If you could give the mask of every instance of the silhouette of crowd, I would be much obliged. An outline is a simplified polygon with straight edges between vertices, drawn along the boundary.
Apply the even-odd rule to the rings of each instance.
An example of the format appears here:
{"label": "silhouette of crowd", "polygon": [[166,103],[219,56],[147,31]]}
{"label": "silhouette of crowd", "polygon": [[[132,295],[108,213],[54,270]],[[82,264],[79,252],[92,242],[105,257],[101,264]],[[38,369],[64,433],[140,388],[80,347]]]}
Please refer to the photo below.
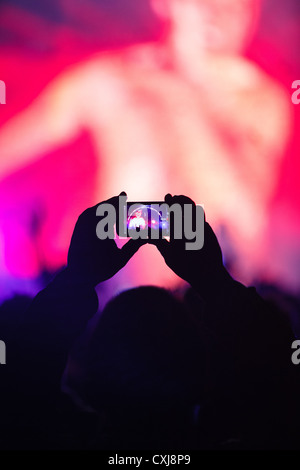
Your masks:
{"label": "silhouette of crowd", "polygon": [[[296,313],[292,319],[273,302],[264,301],[253,287],[248,288],[232,278],[224,266],[220,246],[210,225],[205,221],[203,249],[196,251],[186,251],[184,238],[165,240],[129,240],[120,250],[113,239],[99,240],[96,235],[96,206],[86,210],[77,221],[69,249],[67,266],[31,301],[27,296],[17,296],[0,307],[0,335],[7,345],[7,364],[0,366],[1,379],[0,404],[1,425],[0,449],[95,449],[99,450],[154,449],[186,450],[199,449],[294,449],[299,447],[299,369],[291,362],[292,346],[297,328]],[[123,292],[111,300],[99,314],[95,287],[115,275],[145,243],[155,244],[169,268],[190,285],[181,297],[165,289],[152,286],[143,286]],[[188,197],[166,195],[166,204],[194,204]],[[104,202],[118,207],[118,196]]]}

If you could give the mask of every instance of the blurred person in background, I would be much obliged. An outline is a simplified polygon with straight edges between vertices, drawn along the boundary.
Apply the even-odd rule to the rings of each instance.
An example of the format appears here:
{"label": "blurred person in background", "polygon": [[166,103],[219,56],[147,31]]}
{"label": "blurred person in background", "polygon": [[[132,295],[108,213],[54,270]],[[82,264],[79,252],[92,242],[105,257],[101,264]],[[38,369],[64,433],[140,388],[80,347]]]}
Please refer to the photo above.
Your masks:
{"label": "blurred person in background", "polygon": [[[70,68],[56,77],[24,112],[8,121],[0,131],[0,178],[23,167],[51,150],[64,145],[86,129],[92,137],[98,158],[97,179],[95,198],[99,200],[106,194],[114,192],[126,182],[126,189],[132,199],[155,200],[166,186],[174,193],[188,193],[211,214],[211,220],[226,227],[229,255],[232,248],[245,257],[236,256],[236,270],[248,280],[264,266],[263,252],[269,205],[278,177],[281,161],[288,140],[291,120],[289,99],[279,84],[242,55],[255,29],[260,7],[260,0],[152,0],[151,5],[164,24],[164,32],[159,41],[129,46],[97,55]],[[145,282],[160,282],[170,284],[178,281],[160,265],[155,271],[150,268],[142,275]],[[140,278],[138,266],[144,263],[139,259],[146,255],[139,253],[132,269],[126,273],[126,287],[135,286]],[[139,177],[143,168],[143,178]]]}

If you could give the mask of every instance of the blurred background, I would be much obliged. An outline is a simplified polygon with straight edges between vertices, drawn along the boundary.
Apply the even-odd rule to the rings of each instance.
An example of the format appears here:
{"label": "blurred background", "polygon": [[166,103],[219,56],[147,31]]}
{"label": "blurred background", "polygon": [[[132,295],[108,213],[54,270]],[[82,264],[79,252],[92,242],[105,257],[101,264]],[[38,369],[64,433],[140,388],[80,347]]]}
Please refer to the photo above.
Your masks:
{"label": "blurred background", "polygon": [[[86,208],[125,190],[130,200],[162,200],[166,193],[186,194],[205,207],[207,219],[216,231],[222,247],[226,264],[233,275],[243,282],[255,285],[265,293],[279,291],[296,298],[300,290],[300,217],[299,108],[291,102],[292,82],[300,78],[300,5],[298,0],[67,0],[1,0],[0,5],[0,79],[6,83],[6,104],[0,107],[0,302],[16,294],[35,295],[65,263],[71,235],[78,216]],[[100,305],[120,290],[142,284],[151,284],[180,288],[180,281],[166,267],[152,245],[143,248],[115,278],[99,287]]]}

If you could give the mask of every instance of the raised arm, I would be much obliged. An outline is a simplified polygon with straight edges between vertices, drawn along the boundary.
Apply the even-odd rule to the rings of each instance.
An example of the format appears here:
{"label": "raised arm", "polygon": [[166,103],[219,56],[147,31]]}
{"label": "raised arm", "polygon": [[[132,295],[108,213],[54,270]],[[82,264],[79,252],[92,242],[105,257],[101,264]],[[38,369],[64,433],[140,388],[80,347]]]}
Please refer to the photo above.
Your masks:
{"label": "raised arm", "polygon": [[11,423],[13,433],[24,430],[30,446],[36,447],[35,440],[41,438],[42,445],[47,442],[53,421],[61,404],[61,380],[70,350],[75,341],[84,331],[88,321],[96,312],[98,307],[98,299],[94,288],[97,284],[110,278],[124,266],[142,244],[137,241],[130,241],[120,250],[113,239],[100,240],[96,234],[96,225],[104,218],[96,215],[96,211],[105,203],[114,207],[118,207],[118,197],[114,197],[101,204],[88,209],[79,217],[74,230],[69,250],[67,267],[43,290],[35,297],[25,316],[16,346],[10,353],[9,367],[12,374],[12,392],[16,391],[14,400],[12,400],[13,412],[24,425],[17,426]]}
{"label": "raised arm", "polygon": [[[255,288],[248,288],[233,279],[223,266],[221,249],[215,235],[209,224],[205,222],[203,249],[196,251],[185,250],[185,240],[160,241],[157,245],[167,264],[175,273],[188,282],[200,295],[204,302],[203,326],[211,332],[215,340],[212,354],[214,359],[211,365],[211,373],[212,381],[215,385],[214,391],[211,395],[213,412],[213,416],[217,416],[217,422],[211,421],[211,415],[207,424],[213,431],[223,422],[226,432],[233,433],[223,437],[230,438],[234,435],[247,440],[250,446],[274,447],[279,446],[294,448],[299,438],[298,420],[300,413],[298,402],[299,388],[299,374],[297,369],[292,363],[291,358],[294,336],[288,320],[280,311],[270,307],[256,292]],[[168,204],[195,204],[191,200],[183,196],[175,197],[168,195],[165,199]]]}

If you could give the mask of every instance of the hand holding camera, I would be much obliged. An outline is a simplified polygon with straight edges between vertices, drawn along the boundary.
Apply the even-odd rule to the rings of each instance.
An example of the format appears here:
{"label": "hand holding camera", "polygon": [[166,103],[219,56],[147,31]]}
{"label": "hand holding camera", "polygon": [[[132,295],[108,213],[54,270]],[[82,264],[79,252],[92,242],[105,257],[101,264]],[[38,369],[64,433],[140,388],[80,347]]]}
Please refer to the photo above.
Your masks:
{"label": "hand holding camera", "polygon": [[[180,277],[198,289],[225,278],[228,274],[223,266],[221,249],[214,233],[210,226],[205,220],[203,209],[186,196],[176,196],[166,195],[164,201],[146,202],[128,202],[125,192],[84,211],[77,221],[72,238],[68,256],[68,270],[78,282],[95,285],[110,278],[126,265],[129,260],[140,247],[146,243],[154,244],[163,256],[167,265]],[[116,231],[120,237],[131,238],[120,250],[114,240]]]}

